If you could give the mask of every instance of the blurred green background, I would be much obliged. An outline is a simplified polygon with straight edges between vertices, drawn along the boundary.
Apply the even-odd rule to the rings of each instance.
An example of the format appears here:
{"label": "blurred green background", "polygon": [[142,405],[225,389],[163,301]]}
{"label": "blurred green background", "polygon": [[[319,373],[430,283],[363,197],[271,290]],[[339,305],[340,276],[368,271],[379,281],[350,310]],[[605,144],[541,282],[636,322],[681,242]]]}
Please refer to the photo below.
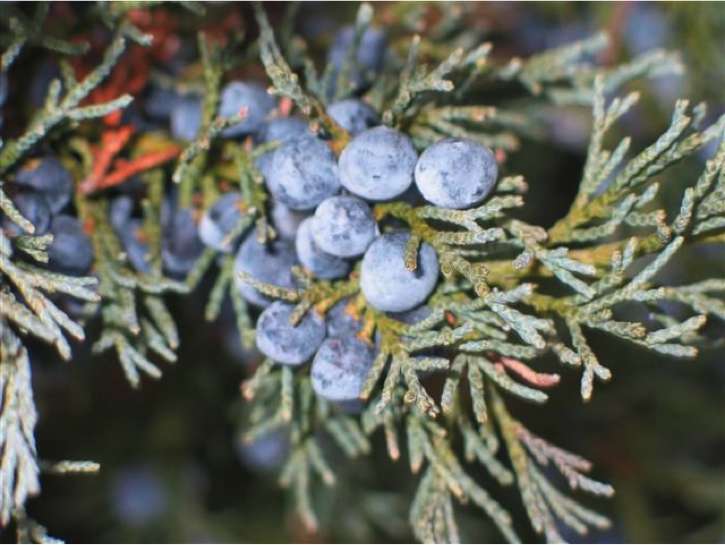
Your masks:
{"label": "blurred green background", "polygon": [[[28,510],[54,534],[69,541],[160,542],[410,541],[406,511],[415,486],[404,460],[393,465],[379,448],[372,458],[354,463],[338,459],[338,486],[318,498],[321,511],[321,533],[309,537],[286,511],[287,497],[276,485],[274,472],[260,468],[252,453],[240,451],[238,437],[243,410],[238,389],[254,357],[237,348],[230,312],[219,324],[202,324],[200,313],[209,285],[196,294],[174,305],[183,339],[177,366],[166,368],[163,379],[132,391],[114,360],[90,357],[85,347],[76,347],[72,364],[60,364],[49,350],[34,346],[34,383],[39,412],[38,449],[46,459],[92,459],[103,464],[99,476],[45,477],[42,496],[29,502]],[[725,542],[725,352],[720,348],[706,349],[695,363],[672,360],[602,337],[593,337],[593,345],[615,376],[611,384],[599,387],[586,406],[579,400],[577,376],[568,375],[544,410],[511,402],[515,412],[533,431],[595,461],[595,478],[611,481],[617,490],[614,500],[597,505],[615,521],[612,531],[590,536],[591,542]],[[615,38],[604,62],[614,62],[658,46],[682,51],[687,73],[679,80],[669,78],[638,84],[644,95],[636,113],[627,117],[622,131],[634,135],[633,150],[651,141],[666,126],[674,100],[681,96],[709,102],[713,119],[725,107],[725,6],[715,3],[629,3],[497,3],[476,5],[470,23],[484,26],[500,55],[525,54],[578,39],[604,27]],[[584,160],[589,119],[585,110],[556,111],[550,116],[550,139],[525,143],[510,165],[530,182],[529,219],[548,226],[569,207]],[[669,283],[725,274],[724,247],[689,248],[666,273]],[[302,3],[298,17],[300,32],[323,37],[354,17],[355,3]],[[464,542],[501,540],[479,511],[460,509]],[[491,492],[518,517],[517,529],[526,540],[534,540],[515,492],[490,483]],[[679,196],[683,183],[693,181],[704,159],[698,156],[669,173],[667,195]],[[709,323],[710,336],[722,339],[725,327]],[[375,10],[405,10],[406,6],[381,4]],[[239,10],[252,27],[248,6]]]}

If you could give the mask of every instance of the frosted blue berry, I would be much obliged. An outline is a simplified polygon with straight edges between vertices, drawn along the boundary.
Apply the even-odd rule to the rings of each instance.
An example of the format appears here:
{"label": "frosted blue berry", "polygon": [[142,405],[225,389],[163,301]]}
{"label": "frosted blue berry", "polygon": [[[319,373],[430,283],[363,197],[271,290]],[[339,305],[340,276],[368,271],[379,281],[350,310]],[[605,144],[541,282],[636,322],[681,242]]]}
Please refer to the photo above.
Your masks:
{"label": "frosted blue berry", "polygon": [[428,147],[421,155],[415,168],[415,179],[417,187],[425,199],[434,205],[446,208],[463,209],[471,207],[483,201],[492,192],[499,172],[493,152],[486,147],[470,139],[446,138]]}
{"label": "frosted blue berry", "polygon": [[136,218],[132,218],[125,223],[117,232],[128,260],[135,270],[142,273],[149,273],[151,270],[150,261],[150,249],[144,233],[143,225],[143,221]]}
{"label": "frosted blue berry", "polygon": [[313,218],[308,218],[301,223],[297,232],[296,237],[295,246],[298,258],[302,265],[320,279],[334,279],[343,277],[348,274],[350,267],[349,263],[343,259],[327,253],[320,249],[313,239],[311,229]]}
{"label": "frosted blue berry", "polygon": [[[294,246],[290,241],[277,239],[268,244],[262,244],[257,241],[256,232],[252,231],[241,244],[236,257],[235,266],[235,272],[243,271],[257,280],[265,283],[288,288],[295,288],[295,280],[290,268],[298,264]],[[270,299],[235,275],[235,282],[237,287],[244,299],[253,304],[264,308],[271,303]]]}
{"label": "frosted blue berry", "polygon": [[370,345],[353,337],[327,338],[316,352],[311,369],[311,380],[313,388],[320,397],[333,402],[346,402],[353,401],[358,399],[375,357],[375,349]]}
{"label": "frosted blue berry", "polygon": [[73,192],[73,179],[69,171],[65,169],[58,159],[52,156],[48,156],[41,159],[30,161],[27,166],[18,172],[15,181],[17,185],[30,188],[37,192],[45,198],[52,214],[57,214],[70,202]]}
{"label": "frosted blue berry", "polygon": [[170,275],[177,278],[186,276],[192,268],[194,264],[203,251],[204,247],[199,236],[196,224],[191,209],[183,208],[174,211],[164,228],[162,240],[161,255],[164,268]]}
{"label": "frosted blue berry", "polygon": [[222,252],[229,253],[233,251],[238,239],[229,239],[230,235],[239,224],[242,217],[241,207],[242,201],[241,193],[231,192],[220,196],[209,209],[203,214],[199,226],[199,237],[204,244]]}
{"label": "frosted blue berry", "polygon": [[[308,126],[304,120],[298,117],[282,117],[273,119],[263,125],[258,133],[258,140],[262,143],[266,143],[275,141],[281,144],[302,136],[309,135]],[[256,159],[255,164],[257,168],[264,177],[267,178],[274,153],[274,149],[263,154]]]}
{"label": "frosted blue berry", "polygon": [[343,299],[332,307],[326,314],[327,336],[339,338],[348,337],[353,337],[362,329],[362,321],[354,318],[347,312],[347,308],[350,301],[349,299]]}
{"label": "frosted blue berry", "polygon": [[275,150],[266,180],[270,191],[276,200],[294,210],[308,210],[315,207],[326,198],[335,195],[340,189],[337,162],[334,154],[327,144],[321,140],[310,136],[304,136],[288,142]]}
{"label": "frosted blue berry", "polygon": [[170,124],[171,135],[176,139],[190,141],[194,140],[197,136],[201,127],[202,117],[202,100],[198,97],[187,97],[176,100],[171,113]]}
{"label": "frosted blue berry", "polygon": [[[35,228],[34,235],[44,235],[48,230],[51,223],[51,213],[46,200],[43,196],[36,192],[30,191],[24,191],[13,196],[12,201],[14,205],[24,218],[32,223]],[[10,220],[7,216],[2,216],[2,227],[7,236],[12,237],[29,234],[19,226]]]}
{"label": "frosted blue berry", "polygon": [[313,311],[307,312],[297,325],[293,326],[289,321],[295,306],[280,301],[276,301],[263,311],[259,317],[256,327],[256,343],[259,350],[266,356],[278,363],[286,365],[297,366],[307,361],[313,356],[324,339],[325,333],[324,321]]}
{"label": "frosted blue berry", "polygon": [[342,152],[339,159],[340,183],[350,192],[368,200],[377,201],[392,199],[404,193],[412,183],[417,154],[409,138],[396,130],[384,126],[380,126],[363,131],[352,139]]}
{"label": "frosted blue berry", "polygon": [[75,275],[82,275],[87,273],[92,266],[94,254],[90,239],[85,233],[81,224],[76,218],[68,215],[58,215],[53,218],[50,228],[50,232],[54,238],[48,249],[49,265],[52,269],[65,273]]}
{"label": "frosted blue berry", "polygon": [[354,136],[367,129],[379,124],[379,118],[377,113],[371,106],[359,99],[346,99],[330,104],[327,108],[328,115],[338,124]]}
{"label": "frosted blue berry", "polygon": [[370,246],[364,256],[362,263],[360,281],[361,289],[368,303],[378,310],[386,312],[402,312],[410,310],[425,302],[436,286],[439,272],[438,260],[434,249],[426,243],[422,243],[419,249],[417,266],[414,272],[405,268],[404,260],[405,248],[410,236],[409,232],[395,232],[379,236]]}
{"label": "frosted blue berry", "polygon": [[270,120],[262,125],[258,132],[258,138],[260,142],[265,143],[275,141],[282,143],[286,142],[303,135],[309,134],[307,122],[302,118],[295,116],[290,116],[286,117],[278,117]]}
{"label": "frosted blue berry", "polygon": [[231,117],[237,115],[242,109],[246,109],[246,117],[239,123],[224,130],[222,134],[227,137],[234,137],[254,132],[260,127],[268,113],[275,107],[275,100],[261,85],[254,83],[249,83],[238,81],[234,81],[227,84],[221,92],[218,113],[220,117]]}
{"label": "frosted blue berry", "polygon": [[278,202],[274,201],[271,208],[271,216],[274,229],[279,237],[288,240],[295,240],[299,227],[304,220],[309,217],[308,213],[301,212],[292,210],[286,206]]}
{"label": "frosted blue berry", "polygon": [[350,196],[335,196],[327,199],[318,206],[312,218],[311,229],[312,236],[316,244],[323,252],[340,257],[354,257],[363,254],[376,235],[377,226],[369,206],[365,202],[358,198]]}

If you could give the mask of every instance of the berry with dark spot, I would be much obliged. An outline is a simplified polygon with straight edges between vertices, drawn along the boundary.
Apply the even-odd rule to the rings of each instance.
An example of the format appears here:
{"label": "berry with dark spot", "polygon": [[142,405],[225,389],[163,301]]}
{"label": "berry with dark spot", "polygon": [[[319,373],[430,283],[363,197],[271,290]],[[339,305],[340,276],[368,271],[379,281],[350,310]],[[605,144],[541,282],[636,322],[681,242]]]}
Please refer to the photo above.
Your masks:
{"label": "berry with dark spot", "polygon": [[482,202],[493,190],[498,174],[498,168],[493,152],[481,144],[470,139],[446,138],[428,147],[421,155],[415,168],[415,183],[425,199],[434,205],[446,208],[461,209],[469,208]]}
{"label": "berry with dark spot", "polygon": [[341,153],[339,161],[340,183],[350,192],[365,199],[376,201],[382,201],[392,199],[404,193],[412,184],[417,155],[410,139],[398,131],[385,126],[380,126],[363,131],[352,139]]}

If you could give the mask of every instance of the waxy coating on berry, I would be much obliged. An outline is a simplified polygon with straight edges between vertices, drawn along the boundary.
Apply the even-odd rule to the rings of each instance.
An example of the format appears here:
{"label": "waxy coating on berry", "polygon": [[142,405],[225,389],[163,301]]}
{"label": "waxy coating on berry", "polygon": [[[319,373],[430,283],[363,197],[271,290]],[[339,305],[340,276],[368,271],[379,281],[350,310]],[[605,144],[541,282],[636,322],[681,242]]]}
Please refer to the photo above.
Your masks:
{"label": "waxy coating on berry", "polygon": [[[291,268],[298,264],[296,253],[293,244],[289,241],[278,239],[264,245],[258,241],[256,232],[252,230],[241,244],[235,260],[235,272],[243,272],[248,274],[258,281],[277,286],[288,288],[295,288],[295,281]],[[272,300],[241,279],[238,274],[234,276],[236,286],[245,300],[255,305],[262,307],[268,306]]]}
{"label": "waxy coating on berry", "polygon": [[[51,211],[47,204],[47,200],[40,194],[34,191],[23,191],[13,196],[12,201],[15,207],[21,214],[24,218],[32,223],[35,229],[33,235],[42,235],[48,232],[51,222]],[[12,237],[28,234],[18,225],[12,221],[7,216],[2,215],[2,226],[4,231],[7,236]]]}
{"label": "waxy coating on berry", "polygon": [[226,253],[232,252],[236,245],[238,239],[230,239],[230,235],[239,224],[242,218],[241,206],[242,202],[241,193],[232,192],[225,194],[218,198],[210,208],[203,214],[199,226],[199,237],[205,245]]}
{"label": "waxy coating on berry", "polygon": [[89,271],[93,263],[94,253],[91,241],[84,231],[80,222],[74,217],[67,215],[58,215],[52,219],[50,231],[54,238],[48,249],[49,267],[60,272],[73,275],[84,275]]}
{"label": "waxy coating on berry", "polygon": [[414,271],[409,271],[405,266],[404,259],[406,245],[410,237],[410,232],[397,232],[380,235],[371,245],[363,257],[360,281],[361,289],[368,303],[378,310],[386,312],[402,312],[410,310],[425,302],[436,286],[439,272],[438,259],[434,249],[425,242],[420,245],[417,266]]}
{"label": "waxy coating on berry", "polygon": [[327,113],[332,119],[353,136],[355,136],[365,130],[374,126],[379,125],[380,121],[377,113],[371,106],[359,99],[346,99],[330,104],[327,108]]}
{"label": "waxy coating on berry", "polygon": [[327,338],[317,351],[313,361],[310,374],[313,388],[319,396],[329,401],[338,402],[352,401],[358,399],[375,358],[375,349],[370,345],[354,337]]}
{"label": "waxy coating on berry", "polygon": [[493,152],[481,144],[470,139],[446,138],[428,147],[421,155],[415,167],[415,183],[425,199],[434,205],[446,208],[461,209],[469,208],[482,202],[493,190],[498,174],[498,169]]}
{"label": "waxy coating on berry", "polygon": [[340,189],[340,183],[337,162],[334,154],[326,143],[312,136],[303,136],[288,142],[275,150],[266,180],[269,189],[275,199],[293,210],[309,210],[314,208],[325,199],[338,193]]}
{"label": "waxy coating on berry", "polygon": [[362,328],[362,321],[352,316],[347,310],[350,303],[350,299],[346,298],[335,304],[326,314],[327,337],[342,337],[355,336]]}
{"label": "waxy coating on berry", "polygon": [[255,132],[262,124],[266,116],[275,106],[275,98],[268,94],[265,88],[256,83],[234,81],[227,84],[221,91],[218,115],[222,117],[231,117],[239,114],[242,110],[247,111],[244,119],[239,123],[225,129],[222,133],[225,137],[234,137]]}
{"label": "waxy coating on berry", "polygon": [[289,321],[295,306],[277,300],[266,308],[259,317],[256,327],[256,344],[260,352],[274,361],[284,365],[297,366],[309,360],[315,353],[325,337],[325,327],[324,320],[313,311],[307,312],[295,327]]}
{"label": "waxy coating on berry", "polygon": [[349,258],[363,254],[377,234],[377,226],[370,207],[365,202],[358,198],[350,196],[337,196],[326,199],[317,208],[311,222],[311,231],[314,241],[321,250],[333,256]]}
{"label": "waxy coating on berry", "polygon": [[417,155],[410,138],[396,130],[384,126],[380,126],[363,131],[351,140],[341,153],[339,161],[340,183],[350,192],[365,199],[373,201],[382,201],[392,199],[404,193],[412,184]]}
{"label": "waxy coating on berry", "polygon": [[33,189],[45,198],[52,214],[58,214],[67,206],[73,196],[73,179],[71,173],[65,169],[59,160],[52,156],[47,156],[40,159],[30,161],[27,166],[19,171],[15,179],[15,184]]}
{"label": "waxy coating on berry", "polygon": [[196,261],[203,251],[204,246],[199,236],[198,230],[191,210],[187,208],[175,209],[163,231],[161,255],[164,268],[172,277],[182,277],[189,273]]}
{"label": "waxy coating on berry", "polygon": [[312,218],[307,218],[300,225],[296,235],[295,246],[298,258],[301,264],[318,278],[327,280],[341,278],[347,275],[351,265],[345,260],[325,252],[321,250],[314,240],[311,232]]}
{"label": "waxy coating on berry", "polygon": [[292,210],[288,207],[278,202],[273,201],[271,207],[271,213],[272,223],[277,234],[280,238],[288,240],[295,240],[298,228],[304,220],[309,217],[309,213]]}
{"label": "waxy coating on berry", "polygon": [[[280,145],[299,137],[312,135],[310,134],[307,123],[302,119],[298,117],[279,117],[271,120],[263,125],[258,131],[257,138],[260,143],[278,142]],[[262,175],[267,178],[275,150],[271,150],[257,157],[255,161],[255,165]]]}

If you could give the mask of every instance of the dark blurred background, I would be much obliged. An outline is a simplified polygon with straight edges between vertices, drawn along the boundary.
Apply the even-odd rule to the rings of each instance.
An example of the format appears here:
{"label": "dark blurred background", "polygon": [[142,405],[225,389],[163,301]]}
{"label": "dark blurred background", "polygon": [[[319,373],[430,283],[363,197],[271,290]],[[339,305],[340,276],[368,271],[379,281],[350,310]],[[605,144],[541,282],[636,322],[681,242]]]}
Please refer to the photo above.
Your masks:
{"label": "dark blurred background", "polygon": [[[45,459],[90,459],[103,464],[99,476],[45,477],[42,496],[29,502],[29,512],[55,535],[72,542],[160,542],[411,541],[406,512],[415,486],[404,459],[393,465],[380,447],[372,458],[351,464],[340,457],[338,487],[320,494],[321,531],[309,537],[286,511],[288,499],[276,483],[275,470],[263,467],[285,447],[273,441],[256,452],[240,448],[239,429],[243,413],[238,387],[256,357],[239,349],[230,309],[218,324],[203,324],[200,314],[210,286],[204,286],[193,296],[173,303],[182,338],[179,360],[157,383],[146,379],[140,391],[130,389],[114,359],[93,357],[79,345],[70,364],[60,363],[50,351],[34,346],[34,385],[39,412],[38,449]],[[596,505],[615,520],[613,530],[589,536],[592,542],[725,542],[725,354],[720,347],[705,350],[697,361],[686,362],[655,355],[604,336],[592,336],[594,347],[615,375],[611,384],[597,387],[593,400],[585,406],[578,397],[578,377],[570,373],[544,410],[511,402],[516,414],[535,432],[595,461],[595,478],[611,481],[618,491],[613,500]],[[686,97],[711,104],[711,119],[723,112],[725,77],[725,9],[721,3],[497,3],[476,5],[470,24],[484,26],[498,56],[523,55],[584,37],[603,27],[614,37],[604,62],[624,60],[651,48],[664,47],[681,51],[688,72],[681,78],[663,78],[637,84],[644,97],[620,131],[634,136],[633,150],[651,141],[666,127],[675,98]],[[547,226],[568,209],[583,165],[589,129],[589,114],[585,109],[552,110],[547,140],[524,142],[523,151],[511,157],[511,170],[523,173],[531,185],[528,218]],[[322,44],[341,25],[353,20],[357,5],[340,3],[301,3],[297,29]],[[686,249],[663,280],[677,283],[725,274],[723,246]],[[461,507],[463,541],[501,541],[482,513]],[[675,203],[685,183],[692,183],[705,160],[699,155],[669,172],[665,201]],[[491,484],[491,492],[515,513],[522,538],[533,540],[516,494]],[[242,24],[253,29],[249,6],[241,6]],[[709,335],[722,338],[723,324],[709,324]],[[378,13],[404,8],[387,3],[375,6]]]}

